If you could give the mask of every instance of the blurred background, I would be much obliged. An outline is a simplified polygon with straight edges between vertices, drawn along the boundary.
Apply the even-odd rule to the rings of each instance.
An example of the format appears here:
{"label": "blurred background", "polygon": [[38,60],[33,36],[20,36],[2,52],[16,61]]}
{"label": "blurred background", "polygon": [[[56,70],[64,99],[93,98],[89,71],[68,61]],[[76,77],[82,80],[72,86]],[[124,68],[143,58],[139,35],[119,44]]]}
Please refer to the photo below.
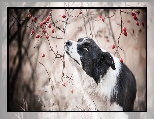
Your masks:
{"label": "blurred background", "polygon": [[[47,111],[80,110],[80,106],[84,107],[82,99],[82,95],[75,87],[75,77],[73,77],[74,69],[72,65],[68,62],[66,58],[61,57],[63,54],[63,45],[66,40],[69,39],[76,41],[80,38],[87,36],[93,38],[100,47],[114,54],[116,50],[111,48],[113,43],[120,47],[115,55],[123,58],[124,62],[131,70],[134,74],[137,82],[137,93],[133,111],[146,111],[147,104],[146,103],[146,97],[147,93],[146,88],[146,82],[147,78],[146,69],[147,63],[146,65],[147,50],[146,27],[150,30],[151,25],[146,26],[147,23],[146,18],[146,9],[134,9],[126,8],[128,9],[123,9],[120,16],[120,9],[88,9],[86,10],[82,9],[82,13],[83,14],[79,14],[81,11],[79,8],[72,11],[72,9],[66,11],[63,9],[9,9],[9,22],[8,26],[9,30],[8,41],[7,40],[8,45],[9,61],[8,59],[9,67],[8,82],[9,86],[8,97],[8,110],[13,111]],[[48,39],[39,24],[48,17],[52,11],[52,17],[47,24],[55,22],[55,27],[52,23],[51,29],[47,26],[46,30],[49,35]],[[92,4],[82,3],[58,3],[66,6],[100,6],[99,3]],[[139,27],[131,14],[133,10],[137,10],[141,13],[136,13],[139,20]],[[122,19],[122,26],[127,27],[127,37],[123,34],[120,35],[121,31],[121,17]],[[63,14],[66,14],[66,18],[71,14],[66,25],[65,23],[65,18],[61,18]],[[151,15],[147,19],[150,24],[153,23]],[[66,26],[66,33],[62,32],[65,24]],[[36,38],[36,34],[42,35],[42,38]],[[109,6],[118,6],[120,3],[113,4]],[[104,22],[100,19],[100,15],[104,17]],[[26,17],[30,11],[31,18]],[[36,21],[32,20],[33,17],[37,17]],[[33,28],[35,33],[31,35]],[[65,61],[65,67],[63,67],[63,61]],[[66,87],[62,85],[66,82]],[[22,4],[28,5],[26,2]],[[144,26],[142,25],[142,21],[144,22]],[[45,57],[41,56],[45,53]],[[2,69],[6,69],[4,65]],[[39,2],[38,4],[35,6],[39,6]],[[117,42],[119,37],[119,43]],[[72,94],[72,88],[74,91]],[[150,55],[151,59],[152,55]]]}
{"label": "blurred background", "polygon": [[[79,38],[87,36],[93,38],[100,47],[116,55],[123,58],[124,62],[131,70],[134,74],[137,82],[137,94],[134,109],[136,111],[146,111],[146,26],[146,9],[73,9],[25,9],[9,9],[9,36],[8,40],[9,60],[9,109],[13,111],[25,110],[26,111],[38,111],[51,110],[55,111],[68,110],[79,110],[75,108],[76,103],[80,104],[82,95],[74,89],[76,81],[76,77],[72,78],[74,71],[73,67],[64,59],[66,63],[63,70],[63,57],[59,58],[57,57],[63,54],[63,49],[64,43],[67,39],[71,39],[77,41]],[[132,11],[137,15],[139,25],[138,26],[132,15]],[[126,27],[127,36],[121,33],[121,27]],[[115,54],[116,49],[112,49],[112,43],[119,47],[117,53]],[[75,91],[72,97],[71,90]],[[66,3],[66,7],[71,5]],[[67,86],[62,86],[65,82]],[[40,37],[36,38],[39,33]],[[64,75],[62,78],[62,72],[63,71]],[[50,38],[46,38],[47,34]],[[44,58],[41,54],[45,54]],[[72,99],[74,102],[70,103]],[[51,29],[49,26],[50,23]],[[64,33],[64,29],[66,29]]]}

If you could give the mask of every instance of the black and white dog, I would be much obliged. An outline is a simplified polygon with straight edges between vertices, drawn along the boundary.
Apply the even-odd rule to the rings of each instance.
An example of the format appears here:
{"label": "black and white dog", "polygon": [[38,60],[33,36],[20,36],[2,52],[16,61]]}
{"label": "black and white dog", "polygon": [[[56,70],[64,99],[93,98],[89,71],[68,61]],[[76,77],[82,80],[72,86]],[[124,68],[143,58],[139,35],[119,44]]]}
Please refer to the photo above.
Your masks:
{"label": "black and white dog", "polygon": [[[85,74],[92,78],[97,85],[96,84],[96,89],[102,98],[105,97],[106,101],[108,101],[109,105],[105,110],[116,111],[133,111],[134,99],[135,101],[136,95],[136,82],[135,78],[133,74],[130,70],[125,64],[120,62],[118,58],[106,51],[102,49],[100,49],[98,45],[91,39],[87,37],[83,37],[85,38],[79,38],[77,42],[70,40],[68,40],[65,44],[64,48],[67,55],[72,64],[76,67],[81,74],[83,74],[80,72],[85,72]],[[82,75],[82,80],[87,80],[89,79],[84,79]],[[99,86],[99,92],[98,90],[97,86],[98,88]]]}

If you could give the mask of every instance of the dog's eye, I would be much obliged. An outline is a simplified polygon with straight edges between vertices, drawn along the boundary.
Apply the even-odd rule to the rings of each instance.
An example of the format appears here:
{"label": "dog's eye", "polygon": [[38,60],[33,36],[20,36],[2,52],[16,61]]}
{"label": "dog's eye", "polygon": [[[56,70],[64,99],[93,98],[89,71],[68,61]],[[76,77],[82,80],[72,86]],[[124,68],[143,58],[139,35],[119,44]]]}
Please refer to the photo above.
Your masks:
{"label": "dog's eye", "polygon": [[83,48],[87,51],[89,51],[88,48],[88,47],[90,43],[91,42],[85,41],[83,44]]}
{"label": "dog's eye", "polygon": [[85,47],[84,49],[87,51],[89,51],[88,48]]}

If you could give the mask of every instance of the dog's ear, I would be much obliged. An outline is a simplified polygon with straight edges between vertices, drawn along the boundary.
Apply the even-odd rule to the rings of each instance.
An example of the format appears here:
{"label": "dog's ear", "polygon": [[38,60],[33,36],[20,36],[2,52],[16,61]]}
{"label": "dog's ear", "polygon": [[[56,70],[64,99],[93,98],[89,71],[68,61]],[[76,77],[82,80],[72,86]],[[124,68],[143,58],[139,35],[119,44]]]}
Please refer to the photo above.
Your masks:
{"label": "dog's ear", "polygon": [[104,76],[107,72],[108,69],[111,65],[111,67],[114,71],[116,68],[115,69],[115,64],[113,58],[110,54],[111,53],[105,52],[100,51],[98,56],[97,57],[99,58],[94,59],[93,62],[93,67],[92,71],[93,77],[97,84],[100,83],[100,76],[103,77],[104,77]]}
{"label": "dog's ear", "polygon": [[111,67],[114,71],[116,68],[115,69],[115,64],[113,58],[110,53],[106,52],[103,52],[103,53],[102,57],[101,57],[103,61],[105,61],[106,64],[110,66],[111,66]]}

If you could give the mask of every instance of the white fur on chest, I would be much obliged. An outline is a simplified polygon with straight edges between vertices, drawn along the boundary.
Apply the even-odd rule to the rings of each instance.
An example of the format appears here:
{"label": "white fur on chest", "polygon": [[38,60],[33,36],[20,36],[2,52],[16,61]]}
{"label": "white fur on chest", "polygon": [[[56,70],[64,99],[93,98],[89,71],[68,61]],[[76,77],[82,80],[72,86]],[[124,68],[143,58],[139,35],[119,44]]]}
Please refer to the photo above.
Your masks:
{"label": "white fur on chest", "polygon": [[[111,96],[113,93],[117,94],[118,93],[116,89],[117,77],[119,74],[121,66],[118,58],[117,58],[112,55],[115,63],[116,70],[114,70],[110,67],[104,77],[100,77],[100,83],[98,83],[98,86],[95,82],[94,79],[87,75],[84,70],[76,70],[76,73],[79,75],[75,78],[79,77],[78,78],[76,81],[78,81],[77,85],[80,82],[83,87],[79,89],[82,89],[82,91],[87,98],[91,98],[91,100],[87,101],[92,104],[93,109],[95,108],[93,102],[94,101],[97,107],[100,111],[122,111],[122,107],[114,103],[111,106],[110,101]],[[113,91],[114,89],[114,92]]]}
{"label": "white fur on chest", "polygon": [[[100,78],[100,83],[98,85],[97,89],[96,89],[98,93],[102,96],[105,96],[105,98],[110,99],[110,98],[112,94],[113,93],[118,93],[116,89],[115,90],[117,81],[117,75],[118,77],[121,67],[121,65],[118,58],[117,58],[111,54],[114,60],[115,65],[116,69],[114,71],[110,66],[109,69],[108,68],[107,73],[103,76],[105,77],[100,76],[101,80]],[[113,91],[114,89],[114,92]]]}

